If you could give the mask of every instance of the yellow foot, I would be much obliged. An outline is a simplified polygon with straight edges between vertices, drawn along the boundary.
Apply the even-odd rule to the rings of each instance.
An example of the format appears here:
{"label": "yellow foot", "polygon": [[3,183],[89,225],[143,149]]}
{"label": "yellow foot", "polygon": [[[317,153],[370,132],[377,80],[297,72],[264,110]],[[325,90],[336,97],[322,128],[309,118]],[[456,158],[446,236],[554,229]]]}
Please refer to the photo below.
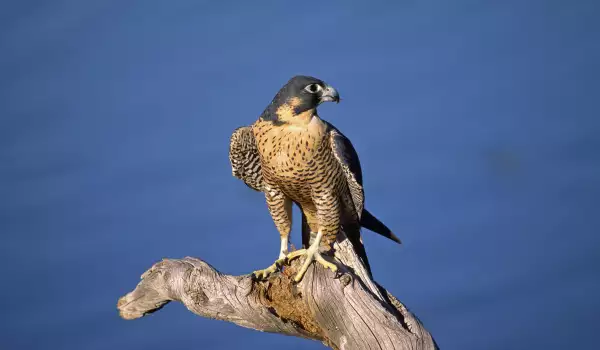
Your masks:
{"label": "yellow foot", "polygon": [[290,261],[297,258],[302,256],[306,254],[307,251],[308,250],[303,248],[303,249],[296,250],[291,252],[292,253],[287,254],[287,260]]}
{"label": "yellow foot", "polygon": [[287,260],[288,259],[284,257],[277,260],[270,266],[267,268],[262,270],[258,270],[253,272],[253,277],[254,275],[255,279],[262,280],[267,278],[272,274],[279,271],[284,264],[285,264]]}
{"label": "yellow foot", "polygon": [[334,263],[329,262],[322,257],[320,253],[317,245],[313,245],[307,249],[302,249],[292,252],[287,256],[287,260],[290,261],[301,256],[306,256],[306,259],[294,278],[294,281],[297,282],[301,281],[309,266],[312,261],[316,261],[322,265],[326,268],[332,270],[333,272],[337,272],[338,268]]}

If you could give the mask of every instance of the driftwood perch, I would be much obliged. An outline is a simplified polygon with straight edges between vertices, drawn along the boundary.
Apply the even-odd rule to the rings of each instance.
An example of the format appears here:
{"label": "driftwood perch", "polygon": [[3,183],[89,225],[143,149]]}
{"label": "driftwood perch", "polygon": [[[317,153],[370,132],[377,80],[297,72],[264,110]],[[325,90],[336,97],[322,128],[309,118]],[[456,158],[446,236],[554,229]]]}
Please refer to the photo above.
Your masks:
{"label": "driftwood perch", "polygon": [[435,342],[416,317],[390,293],[363,275],[361,266],[347,241],[336,243],[336,257],[348,269],[340,276],[335,276],[333,272],[313,263],[300,283],[295,285],[291,280],[303,259],[294,261],[280,273],[273,274],[268,281],[254,281],[250,275],[234,276],[221,274],[209,264],[197,258],[166,259],[155,264],[141,276],[142,280],[133,291],[119,299],[118,306],[121,317],[129,320],[138,318],[158,310],[171,301],[180,301],[191,311],[200,316],[232,322],[240,326],[266,332],[277,333],[317,340],[334,349],[437,349]]}

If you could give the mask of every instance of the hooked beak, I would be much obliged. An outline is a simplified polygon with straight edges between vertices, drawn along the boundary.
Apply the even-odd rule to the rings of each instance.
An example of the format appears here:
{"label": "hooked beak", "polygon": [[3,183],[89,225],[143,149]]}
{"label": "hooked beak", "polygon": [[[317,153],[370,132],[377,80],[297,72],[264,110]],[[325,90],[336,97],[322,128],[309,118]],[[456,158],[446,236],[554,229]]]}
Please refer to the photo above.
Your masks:
{"label": "hooked beak", "polygon": [[339,94],[337,90],[331,86],[327,85],[322,91],[322,92],[319,103],[326,102],[334,102],[339,103],[340,99]]}

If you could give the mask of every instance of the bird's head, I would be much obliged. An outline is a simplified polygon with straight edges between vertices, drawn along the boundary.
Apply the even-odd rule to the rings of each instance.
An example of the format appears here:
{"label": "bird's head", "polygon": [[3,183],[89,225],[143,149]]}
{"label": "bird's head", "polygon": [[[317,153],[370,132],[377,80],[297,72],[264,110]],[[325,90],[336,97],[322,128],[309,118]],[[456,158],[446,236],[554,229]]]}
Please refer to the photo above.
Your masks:
{"label": "bird's head", "polygon": [[340,99],[339,94],[336,89],[319,79],[308,76],[294,76],[281,88],[263,114],[261,118],[265,120],[271,120],[275,122],[282,123],[300,124],[309,122],[311,117],[315,114],[317,106],[324,102],[334,102],[339,103]]}

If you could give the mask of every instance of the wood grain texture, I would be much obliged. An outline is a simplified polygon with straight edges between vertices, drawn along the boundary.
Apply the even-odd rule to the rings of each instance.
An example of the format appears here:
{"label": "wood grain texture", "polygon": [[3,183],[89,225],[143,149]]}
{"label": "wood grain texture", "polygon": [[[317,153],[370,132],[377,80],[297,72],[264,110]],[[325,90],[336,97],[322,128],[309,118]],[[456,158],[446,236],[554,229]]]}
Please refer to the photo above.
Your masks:
{"label": "wood grain texture", "polygon": [[232,322],[240,326],[266,332],[277,333],[320,341],[332,349],[438,349],[433,338],[414,315],[390,293],[364,275],[364,268],[350,246],[344,242],[335,244],[336,256],[347,270],[337,276],[319,264],[312,264],[303,280],[297,285],[292,283],[292,278],[304,259],[296,260],[282,272],[274,274],[266,281],[253,281],[250,275],[234,276],[222,274],[209,264],[197,258],[165,259],[155,264],[141,276],[141,281],[134,290],[118,300],[118,307],[121,317],[129,320],[139,318],[158,310],[171,301],[180,301],[191,311],[200,316]]}

